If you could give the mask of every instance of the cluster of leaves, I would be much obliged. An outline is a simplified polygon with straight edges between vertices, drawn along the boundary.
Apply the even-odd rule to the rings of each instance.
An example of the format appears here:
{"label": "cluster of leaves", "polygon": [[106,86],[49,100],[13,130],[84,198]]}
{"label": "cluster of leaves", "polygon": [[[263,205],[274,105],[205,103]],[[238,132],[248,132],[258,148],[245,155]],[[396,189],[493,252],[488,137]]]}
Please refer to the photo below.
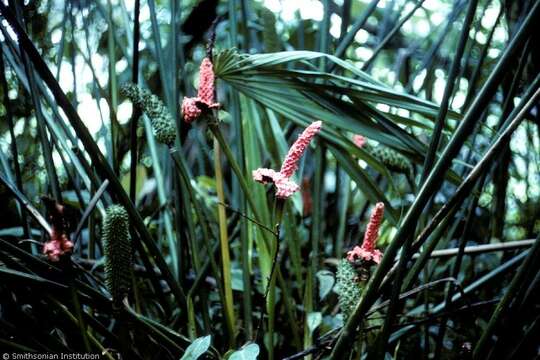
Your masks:
{"label": "cluster of leaves", "polygon": [[[538,50],[533,46],[534,26],[540,18],[538,1],[501,2],[497,0],[415,1],[311,1],[321,7],[322,19],[310,19],[302,8],[292,20],[273,12],[257,1],[105,1],[45,0],[24,2],[0,1],[0,96],[0,185],[0,263],[0,350],[26,352],[99,352],[111,360],[119,352],[125,359],[276,358],[409,358],[421,353],[438,358],[532,358],[537,352],[540,227],[540,139]],[[251,171],[260,167],[277,169],[300,130],[317,119],[324,127],[301,163],[296,180],[302,190],[283,203],[276,202],[273,191],[251,180]],[[356,279],[355,270],[344,258],[345,252],[360,242],[372,204],[384,202],[386,210],[378,246],[385,252],[381,263],[372,267],[363,286],[348,289],[346,302],[337,296],[347,279]],[[197,68],[211,43],[220,109],[190,124],[181,122],[180,99],[196,94]],[[42,245],[54,232],[54,221],[40,197],[47,194],[65,208],[63,221],[75,247],[73,253],[53,263],[42,254]],[[118,90],[127,82],[138,84],[152,101]],[[106,209],[119,216],[121,227],[113,226]],[[358,148],[352,136],[363,135],[368,144]],[[105,257],[133,246],[133,254]]]}

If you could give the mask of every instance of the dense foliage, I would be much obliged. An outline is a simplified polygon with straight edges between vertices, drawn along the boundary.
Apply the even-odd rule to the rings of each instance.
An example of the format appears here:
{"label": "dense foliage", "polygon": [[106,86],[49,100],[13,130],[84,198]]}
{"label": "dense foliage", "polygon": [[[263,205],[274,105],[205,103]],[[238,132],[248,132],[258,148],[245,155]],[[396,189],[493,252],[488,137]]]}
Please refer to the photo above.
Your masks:
{"label": "dense foliage", "polygon": [[222,359],[418,359],[531,359],[539,356],[540,300],[540,53],[534,42],[540,15],[539,0],[338,0],[334,1],[178,0],[0,0],[0,305],[0,353],[97,353],[108,359]]}

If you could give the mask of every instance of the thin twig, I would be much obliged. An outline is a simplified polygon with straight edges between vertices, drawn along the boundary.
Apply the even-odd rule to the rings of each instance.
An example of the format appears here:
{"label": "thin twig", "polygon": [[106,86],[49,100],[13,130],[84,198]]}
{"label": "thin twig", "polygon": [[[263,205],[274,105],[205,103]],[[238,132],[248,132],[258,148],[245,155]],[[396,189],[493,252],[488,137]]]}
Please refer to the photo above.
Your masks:
{"label": "thin twig", "polygon": [[106,178],[105,180],[96,192],[91,200],[88,205],[76,229],[75,233],[73,237],[73,243],[76,243],[82,231],[84,225],[86,221],[93,211],[98,202],[105,191],[109,183],[109,182]]}
{"label": "thin twig", "polygon": [[275,236],[277,236],[277,232],[273,230],[267,226],[250,217],[244,213],[236,209],[225,203],[221,202],[218,201],[217,204],[221,205],[227,209],[228,210],[235,213],[253,223],[265,230],[269,232]]}

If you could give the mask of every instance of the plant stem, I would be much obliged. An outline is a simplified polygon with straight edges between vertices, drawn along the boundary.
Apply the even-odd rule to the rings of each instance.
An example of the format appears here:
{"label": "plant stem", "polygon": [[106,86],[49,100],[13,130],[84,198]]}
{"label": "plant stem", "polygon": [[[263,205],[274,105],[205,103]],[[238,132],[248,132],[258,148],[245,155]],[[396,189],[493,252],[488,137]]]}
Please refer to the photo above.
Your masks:
{"label": "plant stem", "polygon": [[538,263],[537,259],[540,255],[540,234],[536,240],[534,245],[530,250],[523,264],[513,278],[504,296],[497,306],[481,336],[473,351],[473,360],[481,359],[485,359],[486,352],[486,348],[499,321],[504,315],[514,297],[515,293],[519,288],[523,279],[526,277],[527,272],[531,271],[534,266],[534,262]]}
{"label": "plant stem", "polygon": [[534,26],[537,15],[540,11],[540,3],[536,3],[523,22],[520,28],[500,58],[497,64],[460,123],[456,131],[420,190],[414,202],[406,214],[400,227],[394,239],[386,250],[385,255],[368,284],[352,315],[347,322],[333,350],[330,358],[334,360],[341,359],[358,325],[369,308],[377,298],[379,286],[388,270],[392,265],[396,254],[416,225],[417,219],[427,203],[440,186],[453,159],[457,154],[475,126],[479,117],[489,103],[506,71],[513,62],[513,57],[519,50],[528,38]]}
{"label": "plant stem", "polygon": [[272,263],[270,273],[264,297],[266,304],[267,311],[269,319],[268,320],[268,334],[269,342],[268,347],[269,353],[268,355],[270,360],[274,359],[274,336],[275,314],[275,301],[276,279],[276,271],[280,247],[280,232],[283,213],[285,203],[285,199],[276,198],[276,207],[274,225],[275,223],[275,243],[274,245]]}
{"label": "plant stem", "polygon": [[[234,303],[232,291],[231,265],[227,229],[227,218],[224,206],[218,203],[218,216],[222,265],[223,287],[225,295],[224,301],[225,315],[229,337],[229,347],[234,349],[235,339],[235,326]],[[223,172],[221,164],[221,148],[218,140],[214,137],[214,166],[216,181],[216,189],[219,202],[225,203]]]}
{"label": "plant stem", "polygon": [[[140,118],[142,112],[139,106],[134,106],[133,113],[130,122],[130,151],[131,155],[130,172],[130,199],[135,205],[136,199],[137,166],[138,161],[137,146],[137,131],[139,116]],[[139,47],[140,31],[139,27],[140,0],[135,0],[134,9],[134,15],[133,36],[134,40],[133,45],[133,51],[132,55],[133,59],[132,72],[132,81],[134,84],[138,84],[139,74]]]}

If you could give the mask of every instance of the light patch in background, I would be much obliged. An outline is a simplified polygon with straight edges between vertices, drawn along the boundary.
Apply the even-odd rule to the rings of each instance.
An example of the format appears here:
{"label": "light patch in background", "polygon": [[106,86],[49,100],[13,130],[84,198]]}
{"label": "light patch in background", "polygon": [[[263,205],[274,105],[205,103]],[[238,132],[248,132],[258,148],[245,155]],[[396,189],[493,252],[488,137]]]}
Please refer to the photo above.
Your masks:
{"label": "light patch in background", "polygon": [[500,49],[490,48],[487,55],[490,58],[495,59],[499,57],[501,53],[501,51]]}
{"label": "light patch in background", "polygon": [[272,0],[264,0],[263,3],[268,9],[276,13],[279,13],[280,17],[286,22],[292,21],[296,19],[297,11],[302,19],[309,19],[317,21],[321,21],[323,18],[324,8],[322,3],[317,0],[298,0],[294,1]]}
{"label": "light patch in background", "polygon": [[[529,142],[527,138],[526,126],[522,123],[515,131],[512,136],[511,143],[511,148],[516,152],[523,154],[527,154]],[[515,157],[515,161],[516,167],[521,174],[525,175],[527,170],[525,164],[520,157]]]}
{"label": "light patch in background", "polygon": [[16,137],[23,134],[24,130],[25,123],[25,119],[21,118],[14,124],[14,128],[13,130]]}
{"label": "light patch in background", "polygon": [[[85,93],[83,94],[79,94],[78,98],[78,102],[77,111],[83,121],[87,127],[91,134],[96,135],[100,129],[102,125],[99,110],[97,106],[96,101],[89,93]],[[108,106],[106,106],[106,102],[100,104],[102,107],[103,115],[107,114],[108,119]],[[105,105],[105,108],[102,106]]]}
{"label": "light patch in background", "polygon": [[118,105],[117,112],[117,119],[120,124],[123,125],[128,123],[130,118],[132,114],[132,103],[128,101],[125,101]]}
{"label": "light patch in background", "polygon": [[507,40],[507,33],[504,27],[498,26],[495,30],[494,35],[494,39],[501,43],[505,43]]}
{"label": "light patch in background", "polygon": [[482,32],[478,31],[476,35],[476,38],[475,38],[478,43],[483,45],[484,44],[485,44],[487,40],[487,36]]}
{"label": "light patch in background", "polygon": [[[18,42],[18,38],[14,31],[12,29],[7,20],[0,20],[2,21],[2,25],[7,31],[7,32],[11,38],[13,40],[17,42]],[[3,34],[4,33],[0,33],[0,41],[4,42],[5,38]]]}
{"label": "light patch in background", "polygon": [[116,62],[115,66],[115,70],[117,73],[121,73],[122,72],[126,69],[127,69],[128,64],[125,58],[123,58]]}
{"label": "light patch in background", "polygon": [[425,37],[431,32],[431,28],[429,22],[425,19],[416,19],[414,23],[415,23],[414,30],[417,35],[421,37]]}
{"label": "light patch in background", "polygon": [[459,83],[458,90],[455,95],[452,102],[451,107],[454,110],[459,110],[464,104],[468,87],[468,80],[465,78],[460,78]]}
{"label": "light patch in background", "polygon": [[341,26],[342,22],[340,17],[336,14],[332,14],[330,20],[331,24],[329,33],[335,38],[339,38],[341,35]]}
{"label": "light patch in background", "polygon": [[373,54],[373,50],[367,48],[361,47],[360,47],[355,50],[355,52],[356,56],[360,59],[365,61],[369,59],[372,55]]}
{"label": "light patch in background", "polygon": [[386,78],[387,78],[388,83],[392,84],[393,83],[396,81],[396,73],[393,71],[388,71]]}
{"label": "light patch in background", "polygon": [[411,115],[409,110],[398,108],[397,111],[397,115],[404,117],[410,117],[410,115]]}
{"label": "light patch in background", "polygon": [[423,69],[415,78],[413,82],[413,88],[415,92],[418,92],[422,86],[424,82],[426,75],[427,74],[426,69]]}
{"label": "light patch in background", "polygon": [[452,109],[455,110],[459,110],[464,104],[466,97],[465,93],[462,91],[458,91],[454,97],[454,98],[452,102]]}
{"label": "light patch in background", "polygon": [[484,28],[489,29],[491,29],[495,24],[498,15],[500,11],[500,8],[498,3],[496,2],[492,2],[492,5],[486,9],[484,15],[481,20],[481,24]]}
{"label": "light patch in background", "polygon": [[439,0],[426,0],[422,5],[423,8],[432,11],[439,11],[443,12],[440,10],[448,9],[450,6],[446,3]]}
{"label": "light patch in background", "polygon": [[527,191],[526,183],[522,181],[518,181],[517,182],[515,178],[510,178],[509,183],[509,189],[511,189],[513,197],[514,197],[518,198],[521,202],[525,203],[527,200]]}
{"label": "light patch in background", "polygon": [[60,42],[62,35],[62,34],[61,30],[57,29],[56,29],[52,31],[51,36],[51,42],[54,44],[56,44]]}
{"label": "light patch in background", "polygon": [[377,109],[382,111],[385,112],[389,112],[391,107],[386,104],[377,104],[376,107]]}
{"label": "light patch in background", "polygon": [[[65,172],[64,165],[63,167],[63,162],[61,157],[57,151],[53,151],[52,154],[52,156],[53,162],[58,172],[58,170]],[[66,158],[66,162],[69,163],[71,162]]]}
{"label": "light patch in background", "polygon": [[435,12],[430,15],[430,21],[436,26],[440,25],[445,19],[446,21],[446,15],[441,12]]}
{"label": "light patch in background", "polygon": [[439,105],[442,101],[445,87],[446,83],[445,79],[441,77],[437,77],[434,83],[433,94],[434,99]]}
{"label": "light patch in background", "polygon": [[356,42],[357,42],[362,45],[366,43],[369,37],[369,33],[366,30],[362,29],[358,31],[354,38]]}
{"label": "light patch in background", "polygon": [[499,121],[499,117],[495,115],[491,114],[490,113],[487,117],[486,122],[489,127],[495,127]]}
{"label": "light patch in background", "polygon": [[73,91],[73,73],[69,64],[62,64],[61,68],[60,69],[59,77],[58,81],[63,91],[66,92]]}

